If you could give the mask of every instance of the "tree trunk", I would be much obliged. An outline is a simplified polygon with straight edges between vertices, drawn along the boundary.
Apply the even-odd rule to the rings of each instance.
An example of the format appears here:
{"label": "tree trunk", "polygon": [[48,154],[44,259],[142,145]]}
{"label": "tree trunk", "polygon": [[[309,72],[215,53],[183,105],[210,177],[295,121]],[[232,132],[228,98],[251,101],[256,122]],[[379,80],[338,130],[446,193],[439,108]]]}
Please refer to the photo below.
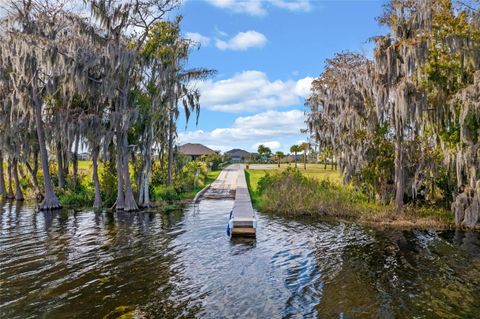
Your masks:
{"label": "tree trunk", "polygon": [[404,184],[404,170],[403,163],[402,140],[402,133],[397,132],[396,136],[395,145],[395,162],[394,160],[395,168],[395,181],[396,189],[395,204],[397,212],[401,212],[403,209]]}
{"label": "tree trunk", "polygon": [[33,186],[35,191],[35,195],[37,195],[37,196],[41,193],[39,184],[38,182],[37,171],[36,167],[39,165],[37,164],[36,163],[33,169],[27,160],[25,163],[25,166],[29,172],[30,180]]}
{"label": "tree trunk", "polygon": [[169,125],[168,147],[168,170],[167,183],[169,186],[172,185],[172,179],[173,159],[173,114],[174,113],[170,112]]}
{"label": "tree trunk", "polygon": [[19,160],[15,159],[13,161],[13,175],[16,187],[15,195],[15,199],[18,201],[22,201],[24,200],[24,196],[22,191],[18,174],[18,164],[17,166],[18,161]]}
{"label": "tree trunk", "polygon": [[44,178],[44,182],[45,196],[43,201],[40,205],[40,210],[49,210],[60,209],[61,207],[57,197],[54,192],[50,174],[49,170],[48,155],[46,147],[45,136],[41,114],[41,107],[40,103],[38,99],[36,85],[36,78],[34,78],[32,82],[33,82],[33,93],[32,91],[34,108],[36,126],[37,134],[39,144],[41,161]]}
{"label": "tree trunk", "polygon": [[295,168],[297,168],[297,152],[294,152],[295,160]]}
{"label": "tree trunk", "polygon": [[[63,152],[62,150],[63,168],[63,176],[65,177],[69,176],[69,171],[70,157],[68,149],[67,151],[64,150]],[[69,145],[68,142],[67,145]]]}
{"label": "tree trunk", "polygon": [[327,159],[325,159],[324,162],[324,168],[326,171],[327,167]]}
{"label": "tree trunk", "polygon": [[62,146],[60,141],[57,141],[57,150],[56,154],[57,160],[57,169],[58,183],[58,187],[61,188],[65,188],[66,183],[65,182],[64,167],[62,151]]}
{"label": "tree trunk", "polygon": [[117,144],[117,190],[116,209],[119,210],[123,210],[125,206],[125,200],[123,186],[123,161],[122,157],[123,151],[123,145],[121,136],[121,132],[116,134]]}
{"label": "tree trunk", "polygon": [[95,191],[95,199],[93,204],[93,208],[96,209],[100,209],[102,206],[102,202],[100,190],[100,186],[98,174],[98,158],[99,148],[95,146],[92,150],[93,173],[92,178],[94,183]]}
{"label": "tree trunk", "polygon": [[151,157],[152,151],[152,147],[153,133],[151,127],[148,132],[147,138],[145,142],[144,159],[144,164],[142,165],[141,182],[139,185],[139,204],[143,207],[150,207],[149,188],[149,178],[151,167],[152,158]]}
{"label": "tree trunk", "polygon": [[165,170],[164,155],[164,151],[163,144],[160,148],[159,154],[160,168],[161,176],[162,176],[161,180],[162,184],[165,183]]}
{"label": "tree trunk", "polygon": [[5,184],[4,173],[4,169],[3,164],[4,166],[3,155],[1,151],[0,152],[0,198],[3,199],[7,198],[7,193]]}
{"label": "tree trunk", "polygon": [[149,173],[151,165],[150,162],[150,158],[147,156],[145,159],[145,166],[142,170],[142,175],[141,182],[139,185],[139,205],[143,207],[150,207],[149,188]]}
{"label": "tree trunk", "polygon": [[[142,166],[139,176],[140,175],[138,183],[137,181],[138,189],[138,202],[137,202],[139,207],[143,207],[144,193],[144,166],[143,168]],[[143,164],[141,165],[143,166]]]}
{"label": "tree trunk", "polygon": [[306,164],[307,160],[307,158],[306,149],[304,152],[304,170],[308,169],[307,168]]}
{"label": "tree trunk", "polygon": [[280,168],[280,157],[278,160],[278,168]]}
{"label": "tree trunk", "polygon": [[7,198],[10,199],[14,199],[13,182],[13,172],[12,163],[9,159],[7,166],[8,164],[7,170],[8,188]]}
{"label": "tree trunk", "polygon": [[145,207],[150,207],[149,187],[149,179],[151,167],[151,160],[150,155],[147,159],[147,163],[145,171],[144,189],[143,193],[144,197],[143,204]]}
{"label": "tree trunk", "polygon": [[79,142],[80,138],[79,134],[77,134],[75,140],[74,150],[73,155],[73,184],[74,188],[77,188],[78,184],[78,154]]}
{"label": "tree trunk", "polygon": [[133,191],[131,185],[130,175],[129,168],[129,158],[128,145],[127,134],[123,134],[123,166],[125,186],[125,204],[124,211],[135,211],[139,209],[135,201]]}

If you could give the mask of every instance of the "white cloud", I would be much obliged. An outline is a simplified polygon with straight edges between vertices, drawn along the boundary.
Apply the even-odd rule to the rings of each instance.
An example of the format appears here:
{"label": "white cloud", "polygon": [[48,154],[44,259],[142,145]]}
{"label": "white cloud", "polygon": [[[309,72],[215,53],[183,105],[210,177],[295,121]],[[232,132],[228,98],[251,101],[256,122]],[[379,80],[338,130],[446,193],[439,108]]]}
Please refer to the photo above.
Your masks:
{"label": "white cloud", "polygon": [[291,11],[311,11],[311,5],[310,0],[207,0],[207,2],[214,6],[234,12],[239,13],[244,13],[255,16],[263,16],[267,14],[267,7],[268,5],[279,8],[284,9]]}
{"label": "white cloud", "polygon": [[236,35],[227,41],[225,41],[218,39],[216,41],[216,47],[222,50],[227,50],[244,51],[250,48],[257,47],[262,47],[266,45],[267,39],[263,34],[256,31],[252,31],[240,32]]}
{"label": "white cloud", "polygon": [[311,7],[310,0],[298,0],[294,1],[288,0],[287,1],[283,0],[268,0],[271,4],[277,7],[285,9],[292,11],[306,11],[306,12],[311,10]]}
{"label": "white cloud", "polygon": [[[300,130],[305,128],[305,117],[304,112],[297,110],[292,110],[284,112],[269,111],[249,116],[238,117],[230,128],[217,128],[211,131],[207,131],[199,130],[179,133],[179,137],[180,143],[194,142],[204,144],[214,149],[218,149],[224,151],[243,145],[251,151],[256,150],[258,141],[274,149],[278,149],[283,146],[277,139],[292,139],[297,140],[300,136]],[[266,144],[275,142],[279,144]]]}
{"label": "white cloud", "polygon": [[311,92],[311,85],[314,78],[310,77],[306,77],[296,82],[296,86],[295,84],[295,93],[299,96],[305,97],[306,98],[310,96]]}
{"label": "white cloud", "polygon": [[225,37],[228,36],[228,33],[225,32],[221,30],[216,26],[214,28],[216,34],[219,36]]}
{"label": "white cloud", "polygon": [[185,35],[186,38],[191,40],[195,42],[200,44],[205,47],[209,45],[211,40],[210,38],[199,33],[193,32],[187,32]]}
{"label": "white cloud", "polygon": [[303,105],[303,99],[308,97],[310,84],[313,79],[309,77],[304,78],[297,81],[290,80],[284,81],[280,80],[270,81],[264,72],[256,71],[244,71],[228,79],[216,81],[210,80],[198,83],[197,86],[200,90],[201,94],[200,100],[202,107],[207,109],[225,112],[237,113],[242,112],[258,112],[275,109],[281,107]]}
{"label": "white cloud", "polygon": [[299,140],[294,144],[299,145],[300,145],[304,143],[308,143],[308,141],[301,139],[303,140]]}
{"label": "white cloud", "polygon": [[273,151],[280,149],[282,146],[282,144],[280,142],[276,141],[268,141],[266,142],[261,142],[254,144],[252,148],[256,150],[257,150],[259,145],[263,145],[269,148]]}
{"label": "white cloud", "polygon": [[262,16],[266,14],[266,10],[263,7],[262,0],[207,0],[207,2],[217,7],[230,10],[234,12],[241,13],[245,13],[256,16]]}

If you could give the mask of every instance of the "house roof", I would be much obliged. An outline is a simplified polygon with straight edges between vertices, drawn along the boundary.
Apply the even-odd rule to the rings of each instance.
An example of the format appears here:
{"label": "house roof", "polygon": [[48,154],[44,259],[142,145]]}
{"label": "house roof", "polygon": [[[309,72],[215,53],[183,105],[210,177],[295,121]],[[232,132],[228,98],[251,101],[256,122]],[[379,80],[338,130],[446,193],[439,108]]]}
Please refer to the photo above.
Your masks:
{"label": "house roof", "polygon": [[232,157],[250,157],[251,155],[252,154],[244,150],[240,149],[233,149],[224,153]]}
{"label": "house roof", "polygon": [[185,155],[208,155],[215,154],[217,153],[213,150],[201,144],[197,143],[186,143],[188,144],[181,145],[179,148],[179,152]]}

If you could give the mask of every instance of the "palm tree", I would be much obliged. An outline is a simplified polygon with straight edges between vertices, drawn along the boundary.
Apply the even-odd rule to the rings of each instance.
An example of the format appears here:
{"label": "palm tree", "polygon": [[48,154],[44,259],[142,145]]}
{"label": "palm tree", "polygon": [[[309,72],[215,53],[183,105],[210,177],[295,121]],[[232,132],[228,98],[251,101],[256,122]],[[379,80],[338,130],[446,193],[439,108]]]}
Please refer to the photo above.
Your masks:
{"label": "palm tree", "polygon": [[260,144],[257,149],[257,151],[260,157],[261,158],[265,156],[265,159],[268,160],[270,158],[271,154],[272,153],[270,148],[265,146],[266,145]]}
{"label": "palm tree", "polygon": [[278,168],[280,168],[280,163],[282,158],[283,159],[285,157],[284,153],[280,151],[278,151],[275,153],[275,157],[276,159],[278,164]]}
{"label": "palm tree", "polygon": [[301,150],[299,146],[295,144],[290,147],[290,152],[293,153],[294,153],[295,168],[297,168],[297,153],[301,151]]}
{"label": "palm tree", "polygon": [[299,144],[299,149],[303,151],[304,152],[303,156],[304,168],[306,171],[307,154],[308,149],[310,148],[310,144],[305,142],[300,145]]}

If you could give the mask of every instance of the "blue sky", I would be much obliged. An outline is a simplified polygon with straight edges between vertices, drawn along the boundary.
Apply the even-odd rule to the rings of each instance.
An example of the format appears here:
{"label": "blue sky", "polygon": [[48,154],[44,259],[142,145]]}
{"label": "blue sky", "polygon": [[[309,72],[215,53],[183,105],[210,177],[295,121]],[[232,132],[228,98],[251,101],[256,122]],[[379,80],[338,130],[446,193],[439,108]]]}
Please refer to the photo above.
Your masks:
{"label": "blue sky", "polygon": [[226,0],[187,0],[177,11],[183,15],[182,29],[185,36],[200,43],[200,49],[193,52],[188,67],[205,67],[217,70],[216,77],[196,85],[201,91],[201,112],[198,126],[191,120],[186,128],[184,118],[179,119],[179,143],[193,142],[202,143],[214,149],[224,151],[234,148],[241,148],[253,152],[259,143],[269,145],[273,151],[280,150],[287,152],[291,145],[306,140],[307,136],[300,133],[300,129],[304,128],[304,99],[308,94],[311,81],[321,73],[326,59],[343,50],[348,50],[371,55],[373,45],[367,41],[371,36],[386,33],[374,19],[381,14],[383,1],[246,0],[242,1]]}

